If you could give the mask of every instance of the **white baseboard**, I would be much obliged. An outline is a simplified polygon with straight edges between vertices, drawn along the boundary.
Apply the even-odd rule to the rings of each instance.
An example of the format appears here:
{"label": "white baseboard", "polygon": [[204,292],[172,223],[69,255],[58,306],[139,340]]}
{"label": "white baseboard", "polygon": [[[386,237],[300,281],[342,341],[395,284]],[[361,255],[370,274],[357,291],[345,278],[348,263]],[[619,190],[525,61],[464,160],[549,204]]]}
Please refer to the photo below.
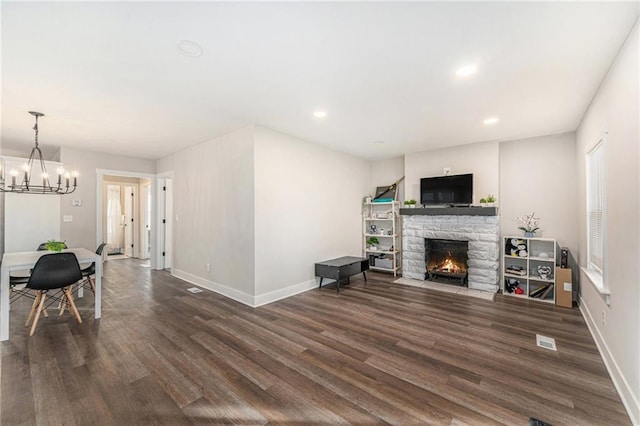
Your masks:
{"label": "white baseboard", "polygon": [[606,367],[633,425],[640,425],[640,401],[624,376],[609,349],[603,337],[597,327],[595,321],[581,296],[579,307],[583,317],[602,357]]}
{"label": "white baseboard", "polygon": [[318,286],[316,279],[313,279],[292,285],[288,287],[263,294],[254,297],[254,307],[256,307],[271,303],[312,289]]}
{"label": "white baseboard", "polygon": [[219,283],[214,282],[178,269],[172,267],[171,274],[175,277],[187,282],[215,292],[251,307],[257,307],[271,303],[309,290],[317,287],[317,281],[313,279],[257,296],[253,296]]}
{"label": "white baseboard", "polygon": [[249,306],[254,307],[254,297],[248,294],[226,286],[200,277],[184,271],[172,268],[171,273],[174,276],[182,280],[198,286],[215,292],[234,300]]}

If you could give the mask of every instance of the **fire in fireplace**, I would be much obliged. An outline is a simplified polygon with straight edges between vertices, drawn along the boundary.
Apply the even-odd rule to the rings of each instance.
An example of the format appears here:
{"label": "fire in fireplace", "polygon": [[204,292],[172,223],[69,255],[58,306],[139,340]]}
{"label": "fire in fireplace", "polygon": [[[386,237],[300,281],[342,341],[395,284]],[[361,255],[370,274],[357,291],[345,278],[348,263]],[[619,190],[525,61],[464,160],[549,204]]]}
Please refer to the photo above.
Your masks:
{"label": "fire in fireplace", "polygon": [[425,239],[425,265],[426,267],[425,280],[433,281],[467,287],[468,283],[467,276],[468,246],[468,242],[464,241],[437,239]]}

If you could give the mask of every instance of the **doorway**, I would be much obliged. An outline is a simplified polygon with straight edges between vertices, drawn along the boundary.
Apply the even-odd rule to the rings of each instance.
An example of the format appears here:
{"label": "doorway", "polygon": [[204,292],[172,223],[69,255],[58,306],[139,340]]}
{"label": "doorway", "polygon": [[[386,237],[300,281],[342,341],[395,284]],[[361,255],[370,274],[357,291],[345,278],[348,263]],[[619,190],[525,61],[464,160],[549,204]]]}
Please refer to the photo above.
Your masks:
{"label": "doorway", "polygon": [[103,241],[107,243],[106,249],[107,259],[112,260],[131,258],[149,259],[151,251],[151,180],[147,178],[143,178],[109,175],[105,175],[103,185],[103,203],[102,226]]}
{"label": "doorway", "polygon": [[[137,204],[141,212],[135,213],[136,208],[134,207],[134,254],[137,249],[139,253],[133,255],[149,261],[139,262],[141,267],[149,267],[155,270],[164,268],[161,255],[163,248],[164,237],[162,234],[161,217],[164,213],[164,199],[160,197],[159,184],[161,184],[161,176],[146,173],[100,169],[96,169],[97,176],[96,183],[96,240],[98,244],[106,241],[107,236],[105,225],[105,219],[106,193],[105,182],[136,186],[139,196],[133,199],[138,199]],[[133,178],[137,180],[126,180]]]}

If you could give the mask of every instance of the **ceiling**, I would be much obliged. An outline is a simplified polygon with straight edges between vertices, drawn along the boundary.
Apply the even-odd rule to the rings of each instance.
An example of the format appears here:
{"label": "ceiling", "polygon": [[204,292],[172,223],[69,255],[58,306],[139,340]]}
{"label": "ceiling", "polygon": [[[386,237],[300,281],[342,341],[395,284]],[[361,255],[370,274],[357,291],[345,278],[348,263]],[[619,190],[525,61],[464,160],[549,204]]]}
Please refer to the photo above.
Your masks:
{"label": "ceiling", "polygon": [[[23,146],[27,154],[33,141],[31,109],[46,113],[40,124],[40,143],[156,159],[250,124],[257,124],[365,158],[376,159],[441,147],[492,140],[509,140],[575,130],[590,101],[639,14],[639,2],[435,3],[319,3],[103,2],[2,2],[2,146]],[[179,53],[177,45],[184,39],[201,45],[203,54],[196,58]],[[468,78],[456,78],[455,69],[475,62],[479,71]],[[484,118],[499,116],[497,125],[483,126]],[[315,110],[327,111],[323,120],[312,116]]]}

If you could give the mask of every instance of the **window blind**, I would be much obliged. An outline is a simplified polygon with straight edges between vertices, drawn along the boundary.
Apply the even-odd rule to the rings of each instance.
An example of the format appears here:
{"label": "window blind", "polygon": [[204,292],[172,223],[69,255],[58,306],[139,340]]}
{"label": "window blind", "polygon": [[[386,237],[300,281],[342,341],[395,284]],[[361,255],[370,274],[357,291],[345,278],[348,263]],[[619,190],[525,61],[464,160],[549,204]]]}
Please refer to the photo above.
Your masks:
{"label": "window blind", "polygon": [[588,155],[588,180],[587,184],[588,232],[588,254],[589,268],[595,270],[601,274],[604,270],[604,151],[603,144],[601,141]]}

